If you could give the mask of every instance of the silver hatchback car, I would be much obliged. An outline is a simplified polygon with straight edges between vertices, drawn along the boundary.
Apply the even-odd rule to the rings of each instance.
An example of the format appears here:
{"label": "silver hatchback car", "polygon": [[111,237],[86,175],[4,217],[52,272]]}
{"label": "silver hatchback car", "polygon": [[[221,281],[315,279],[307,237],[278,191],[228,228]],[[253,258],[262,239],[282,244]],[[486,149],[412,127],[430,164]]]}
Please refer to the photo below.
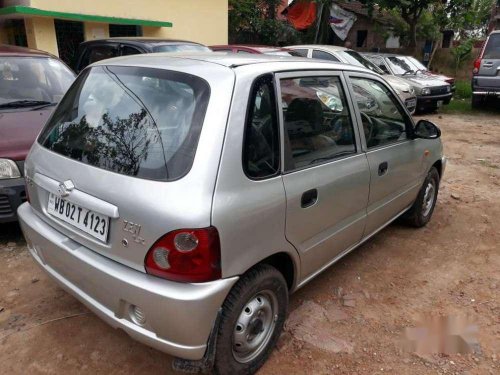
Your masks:
{"label": "silver hatchback car", "polygon": [[221,374],[253,373],[263,364],[277,341],[287,316],[288,296],[401,215],[414,226],[422,227],[431,219],[445,166],[439,128],[425,120],[415,124],[397,95],[381,77],[365,69],[341,64],[286,57],[198,54],[179,56],[155,54],[124,57],[102,61],[85,69],[66,94],[32,148],[24,168],[30,200],[17,210],[31,255],[52,278],[113,327],[122,329],[135,339],[177,357],[174,366],[178,369],[212,369]]}

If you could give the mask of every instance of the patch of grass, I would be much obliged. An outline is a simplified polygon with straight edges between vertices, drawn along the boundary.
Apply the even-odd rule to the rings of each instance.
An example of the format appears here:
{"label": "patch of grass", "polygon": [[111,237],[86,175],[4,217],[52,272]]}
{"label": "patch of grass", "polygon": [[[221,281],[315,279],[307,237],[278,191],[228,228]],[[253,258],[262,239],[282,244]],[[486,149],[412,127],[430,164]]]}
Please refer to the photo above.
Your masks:
{"label": "patch of grass", "polygon": [[451,104],[443,106],[440,110],[440,112],[445,113],[469,113],[476,112],[476,110],[472,109],[471,103],[471,99],[463,99],[453,98],[450,103]]}
{"label": "patch of grass", "polygon": [[459,80],[461,81],[456,81],[456,87],[455,98],[460,99],[470,99],[472,96],[472,90],[470,81],[465,81]]}

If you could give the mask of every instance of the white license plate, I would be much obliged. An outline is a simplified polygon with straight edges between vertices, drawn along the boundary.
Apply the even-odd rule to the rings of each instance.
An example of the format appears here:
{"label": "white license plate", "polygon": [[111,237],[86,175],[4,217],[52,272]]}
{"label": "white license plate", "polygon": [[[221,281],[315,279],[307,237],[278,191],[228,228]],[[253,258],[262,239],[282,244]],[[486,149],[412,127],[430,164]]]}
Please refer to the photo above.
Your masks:
{"label": "white license plate", "polygon": [[441,100],[437,102],[437,107],[440,108],[443,106],[444,102],[444,101]]}
{"label": "white license plate", "polygon": [[109,226],[109,217],[95,212],[63,199],[53,194],[49,194],[49,198],[47,210],[50,214],[94,237],[104,242],[107,241]]}
{"label": "white license plate", "polygon": [[407,109],[408,108],[412,108],[416,107],[417,101],[416,99],[412,99],[406,102]]}

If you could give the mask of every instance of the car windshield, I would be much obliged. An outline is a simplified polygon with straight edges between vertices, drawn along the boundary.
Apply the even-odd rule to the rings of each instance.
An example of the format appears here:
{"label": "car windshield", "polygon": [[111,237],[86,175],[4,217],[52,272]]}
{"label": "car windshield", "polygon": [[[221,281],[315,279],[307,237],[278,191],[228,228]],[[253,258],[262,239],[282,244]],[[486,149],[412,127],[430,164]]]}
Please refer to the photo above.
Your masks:
{"label": "car windshield", "polygon": [[210,92],[208,84],[201,78],[191,75],[173,71],[149,68],[106,66],[95,66],[79,76],[76,83],[70,89],[41,134],[38,141],[45,147],[55,152],[83,163],[122,174],[141,178],[162,181],[171,181],[181,178],[190,170],[196,151]]}
{"label": "car windshield", "polygon": [[58,103],[75,78],[74,73],[62,63],[54,58],[46,57],[20,57],[10,56],[8,57],[0,56],[0,108],[11,108],[33,106],[43,104],[47,104]]}
{"label": "car windshield", "polygon": [[496,33],[498,34],[493,34],[489,37],[488,42],[485,48],[483,56],[484,59],[500,59],[500,33]]}
{"label": "car windshield", "polygon": [[424,71],[428,71],[428,68],[424,65],[418,60],[412,56],[408,56],[407,59],[417,70]]}
{"label": "car windshield", "polygon": [[391,68],[397,76],[398,75],[410,74],[415,73],[416,69],[417,70],[415,66],[405,57],[401,56],[389,56],[387,59]]}
{"label": "car windshield", "polygon": [[340,52],[340,53],[344,58],[349,63],[353,65],[360,66],[369,69],[374,72],[381,75],[385,74],[383,71],[370,61],[362,56],[358,52],[350,50],[346,50],[348,51],[344,51]]}
{"label": "car windshield", "polygon": [[194,44],[166,44],[164,45],[157,45],[153,47],[153,51],[156,52],[182,52],[186,51],[201,52],[211,52],[211,50],[207,47],[202,45]]}

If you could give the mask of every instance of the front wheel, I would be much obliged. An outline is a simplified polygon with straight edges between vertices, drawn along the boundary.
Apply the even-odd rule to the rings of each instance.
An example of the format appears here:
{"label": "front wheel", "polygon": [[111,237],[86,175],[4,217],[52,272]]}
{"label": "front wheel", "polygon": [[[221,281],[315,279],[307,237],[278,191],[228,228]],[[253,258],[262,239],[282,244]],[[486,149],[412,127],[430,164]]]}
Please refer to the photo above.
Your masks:
{"label": "front wheel", "polygon": [[419,228],[425,226],[431,219],[437,199],[439,189],[440,177],[436,168],[432,167],[428,174],[420,191],[411,209],[406,213],[405,218],[409,225]]}
{"label": "front wheel", "polygon": [[242,277],[232,289],[225,301],[222,308],[222,314],[217,337],[215,362],[214,369],[217,374],[222,375],[253,374],[262,366],[275,346],[283,328],[288,306],[288,290],[286,282],[283,276],[278,270],[271,266],[263,264],[256,267],[246,273]]}

